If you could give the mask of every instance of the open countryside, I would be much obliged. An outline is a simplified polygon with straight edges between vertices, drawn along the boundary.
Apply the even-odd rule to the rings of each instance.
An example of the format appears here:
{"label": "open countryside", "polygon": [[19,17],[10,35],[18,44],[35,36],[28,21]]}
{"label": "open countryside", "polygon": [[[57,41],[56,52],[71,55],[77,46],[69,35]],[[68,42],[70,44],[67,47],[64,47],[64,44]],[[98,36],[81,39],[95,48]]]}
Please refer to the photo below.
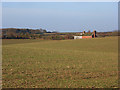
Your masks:
{"label": "open countryside", "polygon": [[2,51],[2,88],[4,89],[18,88],[23,89],[36,88],[40,89],[47,88],[47,89],[52,88],[57,89],[68,88],[76,88],[80,89],[83,88],[87,89],[100,88],[119,88],[118,81],[119,81],[118,76],[119,71],[118,68],[119,67],[118,62],[118,39],[120,36],[118,18],[118,14],[120,3],[116,2],[101,2],[100,0],[96,0],[96,2],[83,2],[75,0],[75,2],[71,2],[71,0],[66,0],[65,2],[61,1],[57,2],[30,2],[26,0],[26,2],[2,2],[2,13],[1,17],[2,21],[2,26],[0,26],[0,38],[2,42],[2,46],[0,50]]}

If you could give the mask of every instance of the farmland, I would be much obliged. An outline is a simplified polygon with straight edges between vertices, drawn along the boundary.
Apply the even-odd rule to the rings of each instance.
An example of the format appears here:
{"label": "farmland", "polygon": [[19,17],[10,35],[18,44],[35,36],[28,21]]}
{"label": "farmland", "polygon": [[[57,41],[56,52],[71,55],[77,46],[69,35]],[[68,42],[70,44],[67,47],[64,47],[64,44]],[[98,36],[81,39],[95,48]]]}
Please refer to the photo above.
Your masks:
{"label": "farmland", "polygon": [[81,40],[43,40],[37,39],[33,40],[27,39],[9,39],[11,40],[5,39],[3,40],[2,53],[2,83],[3,88],[114,88],[118,87],[118,37],[106,37],[104,38],[83,39]]}

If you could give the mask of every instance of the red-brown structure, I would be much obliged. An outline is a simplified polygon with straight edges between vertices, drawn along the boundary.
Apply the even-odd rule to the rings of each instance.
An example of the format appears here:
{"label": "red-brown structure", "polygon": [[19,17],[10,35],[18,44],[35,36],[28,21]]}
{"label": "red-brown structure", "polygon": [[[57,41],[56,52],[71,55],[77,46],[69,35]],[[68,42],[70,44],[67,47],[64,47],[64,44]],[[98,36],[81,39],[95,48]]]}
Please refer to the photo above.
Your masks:
{"label": "red-brown structure", "polygon": [[96,31],[94,29],[93,33],[92,33],[89,35],[87,35],[89,34],[85,35],[85,31],[83,31],[82,36],[74,36],[74,39],[78,39],[91,38],[95,38],[96,36]]}

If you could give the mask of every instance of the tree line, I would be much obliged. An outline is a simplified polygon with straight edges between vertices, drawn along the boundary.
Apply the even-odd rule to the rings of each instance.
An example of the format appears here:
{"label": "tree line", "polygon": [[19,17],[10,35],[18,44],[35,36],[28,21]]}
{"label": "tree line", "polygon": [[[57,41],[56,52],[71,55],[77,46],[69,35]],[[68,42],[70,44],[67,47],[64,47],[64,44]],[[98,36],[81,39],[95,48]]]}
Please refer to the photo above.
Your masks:
{"label": "tree line", "polygon": [[[76,32],[70,33],[60,33],[55,31],[51,32],[44,29],[39,28],[41,29],[26,29],[12,28],[5,28],[0,30],[2,30],[2,37],[0,38],[5,39],[43,39],[58,40],[73,39],[74,39],[74,36],[78,36],[83,32],[78,32],[74,33]],[[120,35],[118,32],[119,31],[114,31],[112,32],[97,32],[97,36],[99,37],[112,36],[116,36]],[[86,31],[86,35],[91,35],[92,32],[90,32],[90,29],[87,33]]]}
{"label": "tree line", "polygon": [[73,39],[73,35],[69,34],[66,34],[66,35],[62,33],[59,33],[55,31],[51,32],[50,31],[46,32],[48,31],[44,29],[25,29],[11,28],[4,28],[6,29],[1,29],[2,31],[2,39],[46,39],[57,40],[72,39]]}

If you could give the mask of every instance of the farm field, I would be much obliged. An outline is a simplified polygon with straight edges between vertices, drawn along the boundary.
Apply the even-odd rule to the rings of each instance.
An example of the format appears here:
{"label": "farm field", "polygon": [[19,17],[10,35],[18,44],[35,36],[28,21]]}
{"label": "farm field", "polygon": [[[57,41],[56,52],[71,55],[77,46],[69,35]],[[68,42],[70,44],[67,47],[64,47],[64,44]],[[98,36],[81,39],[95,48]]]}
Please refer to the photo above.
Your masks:
{"label": "farm field", "polygon": [[104,38],[83,39],[81,40],[30,40],[28,39],[24,40],[20,39],[8,40],[3,39],[2,54],[2,87],[5,88],[117,88],[118,86],[118,37],[106,37]]}

